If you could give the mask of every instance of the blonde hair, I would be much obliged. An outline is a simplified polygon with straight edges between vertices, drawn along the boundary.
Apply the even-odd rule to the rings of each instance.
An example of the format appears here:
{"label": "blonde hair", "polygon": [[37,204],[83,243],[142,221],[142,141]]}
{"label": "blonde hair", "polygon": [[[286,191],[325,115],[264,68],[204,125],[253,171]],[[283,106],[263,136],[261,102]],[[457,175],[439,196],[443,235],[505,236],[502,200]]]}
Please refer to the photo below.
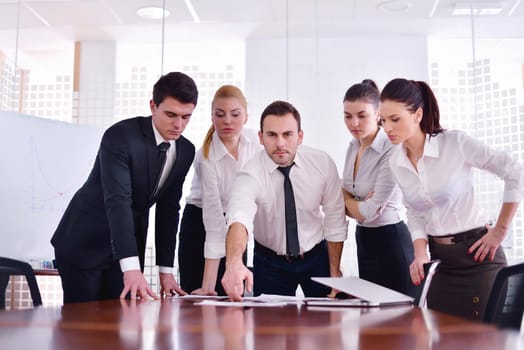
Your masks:
{"label": "blonde hair", "polygon": [[[247,101],[244,95],[241,90],[237,87],[232,85],[222,85],[216,92],[212,101],[212,107],[218,98],[235,98],[239,101],[243,108],[247,111]],[[209,152],[210,146],[215,129],[212,123],[206,135],[202,146],[204,158],[207,159],[209,156]]]}

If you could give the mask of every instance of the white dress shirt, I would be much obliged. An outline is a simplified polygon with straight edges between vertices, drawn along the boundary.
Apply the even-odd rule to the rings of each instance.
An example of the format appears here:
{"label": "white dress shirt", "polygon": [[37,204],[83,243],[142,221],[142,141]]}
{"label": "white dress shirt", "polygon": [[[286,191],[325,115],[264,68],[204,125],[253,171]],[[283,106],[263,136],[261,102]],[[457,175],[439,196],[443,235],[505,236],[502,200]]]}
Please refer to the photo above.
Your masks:
{"label": "white dress shirt", "polygon": [[[324,239],[334,242],[344,241],[347,237],[347,225],[344,202],[341,189],[341,183],[336,166],[333,160],[324,152],[300,145],[294,160],[295,164],[290,171],[290,177],[293,188],[297,213],[298,235],[300,246],[300,253],[307,252]],[[229,203],[229,209],[226,216],[228,225],[237,222],[243,224],[256,241],[264,246],[273,250],[278,254],[286,255],[285,205],[283,183],[284,179],[283,173],[277,170],[278,165],[268,156],[265,150],[261,150],[243,167],[235,180]]]}
{"label": "white dress shirt", "polygon": [[[168,176],[175,161],[176,157],[176,145],[174,140],[165,141],[158,131],[153,122],[153,129],[157,146],[164,142],[169,142],[170,146],[166,153],[166,161],[159,180],[157,191],[158,192],[164,183]],[[140,270],[139,260],[138,256],[124,258],[119,260],[122,272],[130,270]],[[159,266],[159,272],[164,273],[171,273],[174,269],[171,267]]]}
{"label": "white dress shirt", "polygon": [[390,158],[392,173],[398,182],[403,193],[407,210],[408,224],[413,240],[420,238],[427,239],[427,235],[438,236],[457,233],[485,225],[489,219],[482,212],[475,200],[474,195],[472,168],[476,168],[486,170],[500,177],[504,182],[503,202],[519,202],[524,196],[524,172],[522,166],[510,157],[506,152],[496,151],[477,140],[460,131],[445,131],[434,137],[426,136],[423,156],[417,163],[418,173],[408,159],[405,147],[403,147]]}
{"label": "white dress shirt", "polygon": [[[352,139],[347,150],[343,175],[343,187],[354,196],[359,197],[361,201],[358,204],[360,213],[366,219],[362,222],[358,224],[365,227],[378,227],[391,224],[395,224],[400,221],[403,214],[404,208],[402,204],[402,194],[394,178],[391,173],[389,162],[391,155],[399,146],[395,146],[390,142],[382,128],[381,127],[371,145],[365,150],[360,161],[358,171],[353,181],[353,177],[356,159],[360,145],[359,139]],[[364,200],[368,194],[374,190],[373,196],[368,200]]]}
{"label": "white dress shirt", "polygon": [[229,204],[229,198],[234,179],[241,168],[256,152],[262,148],[259,141],[257,131],[250,129],[244,129],[240,138],[238,150],[238,159],[235,159],[229,152],[216,133],[214,133],[211,141],[208,158],[204,158],[202,150],[197,153],[195,161],[195,168],[196,176],[200,179],[202,198],[202,204],[203,220],[206,232],[206,241],[204,247],[204,255],[206,258],[217,259],[225,256],[225,239],[227,231],[227,227],[224,213],[228,210]]}

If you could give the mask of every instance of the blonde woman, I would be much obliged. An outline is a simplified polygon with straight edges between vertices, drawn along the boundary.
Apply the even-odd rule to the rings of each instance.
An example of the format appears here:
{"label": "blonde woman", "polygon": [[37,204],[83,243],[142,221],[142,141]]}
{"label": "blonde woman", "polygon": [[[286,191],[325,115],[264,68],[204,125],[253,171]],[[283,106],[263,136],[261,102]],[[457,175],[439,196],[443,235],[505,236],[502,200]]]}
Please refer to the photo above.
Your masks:
{"label": "blonde woman", "polygon": [[180,236],[179,259],[181,287],[189,293],[212,295],[225,295],[219,281],[223,273],[225,250],[226,221],[224,215],[228,207],[230,189],[237,173],[243,165],[260,147],[256,131],[243,128],[247,121],[247,101],[241,90],[233,85],[224,85],[217,90],[212,102],[212,125],[207,134],[202,147],[197,153],[194,164],[195,172],[191,193],[182,219]]}

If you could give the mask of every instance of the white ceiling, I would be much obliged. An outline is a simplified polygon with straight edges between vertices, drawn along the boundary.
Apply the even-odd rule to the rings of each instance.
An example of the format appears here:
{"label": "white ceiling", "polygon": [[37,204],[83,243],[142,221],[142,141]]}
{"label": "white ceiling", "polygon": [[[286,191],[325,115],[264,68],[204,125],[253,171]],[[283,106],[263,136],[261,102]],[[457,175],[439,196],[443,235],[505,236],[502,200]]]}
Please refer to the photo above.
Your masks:
{"label": "white ceiling", "polygon": [[[184,0],[165,0],[166,8],[171,14],[165,21],[166,38],[170,40],[213,40],[217,38],[234,40],[251,37],[282,36],[288,35],[294,37],[309,36],[330,37],[360,35],[378,35],[386,33],[398,35],[423,34],[457,36],[471,36],[471,20],[469,16],[452,16],[453,7],[458,0],[422,0],[398,1],[411,4],[406,11],[396,13],[383,11],[379,6],[385,0],[190,0],[202,22],[195,23]],[[161,20],[141,19],[136,14],[136,9],[145,6],[162,6],[163,0],[0,0],[0,47],[10,46],[16,39],[16,27],[20,28],[18,39],[20,47],[37,47],[41,44],[48,47],[66,42],[85,40],[114,40],[136,42],[157,41],[162,32]],[[501,0],[502,12],[496,16],[484,16],[475,18],[475,35],[485,37],[524,37],[524,0]],[[474,3],[493,3],[493,1],[478,0]]]}

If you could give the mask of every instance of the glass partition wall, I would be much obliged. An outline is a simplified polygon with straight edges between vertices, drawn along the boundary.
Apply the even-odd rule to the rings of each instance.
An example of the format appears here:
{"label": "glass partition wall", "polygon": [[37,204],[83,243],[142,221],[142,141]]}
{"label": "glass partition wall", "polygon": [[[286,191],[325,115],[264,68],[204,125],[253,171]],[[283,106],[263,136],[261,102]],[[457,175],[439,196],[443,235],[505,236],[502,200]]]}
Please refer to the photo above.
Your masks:
{"label": "glass partition wall", "polygon": [[[68,1],[9,0],[0,2],[0,108],[4,111],[13,111],[67,122],[104,128],[118,120],[137,115],[147,115],[152,86],[160,74],[175,70],[184,71],[194,78],[200,89],[199,103],[185,135],[199,147],[210,124],[210,102],[216,88],[223,84],[235,84],[245,91],[249,104],[249,127],[257,128],[260,113],[267,104],[276,99],[289,100],[302,113],[306,144],[323,149],[334,158],[341,173],[346,148],[351,137],[343,124],[342,101],[345,90],[354,83],[369,77],[382,86],[392,78],[399,77],[426,81],[433,87],[441,107],[444,128],[462,129],[499,149],[507,150],[524,162],[524,4],[519,0],[503,1],[440,1],[286,0],[252,1],[226,0],[219,2],[199,0],[174,1],[116,0]],[[502,183],[493,177],[479,174],[477,188],[482,205],[495,221],[501,201]],[[510,263],[524,260],[522,205],[504,244]],[[344,257],[344,274],[357,274],[354,227],[351,222]],[[157,19],[140,17],[137,12],[141,7],[160,7]]]}

